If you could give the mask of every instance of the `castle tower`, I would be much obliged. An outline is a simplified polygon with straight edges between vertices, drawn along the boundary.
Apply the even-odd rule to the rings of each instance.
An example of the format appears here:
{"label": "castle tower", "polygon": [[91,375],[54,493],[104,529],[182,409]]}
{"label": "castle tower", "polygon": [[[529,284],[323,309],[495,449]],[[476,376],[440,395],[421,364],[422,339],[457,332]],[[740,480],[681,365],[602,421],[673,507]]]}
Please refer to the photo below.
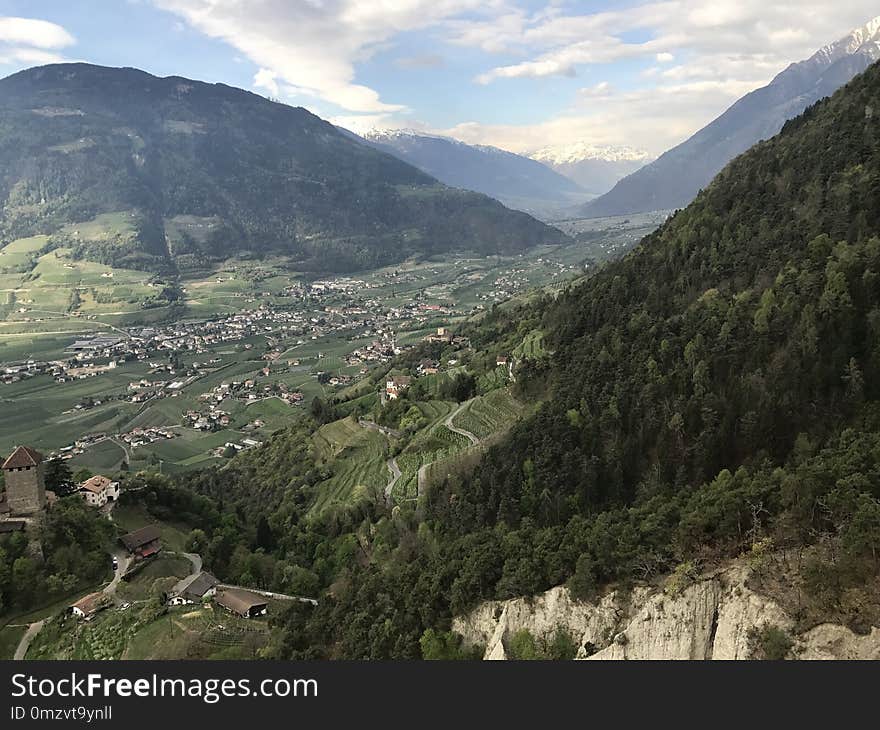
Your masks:
{"label": "castle tower", "polygon": [[42,510],[46,505],[45,482],[45,468],[42,455],[30,447],[19,446],[7,460],[3,463],[2,468],[5,480],[6,498],[12,516],[33,514]]}

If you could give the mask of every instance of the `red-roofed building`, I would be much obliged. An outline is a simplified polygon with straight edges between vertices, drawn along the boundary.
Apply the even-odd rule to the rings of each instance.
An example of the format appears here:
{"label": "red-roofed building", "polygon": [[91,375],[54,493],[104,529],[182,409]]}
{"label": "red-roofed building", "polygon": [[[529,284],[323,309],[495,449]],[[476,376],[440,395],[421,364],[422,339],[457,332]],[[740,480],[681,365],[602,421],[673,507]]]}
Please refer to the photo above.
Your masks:
{"label": "red-roofed building", "polygon": [[78,493],[88,505],[96,507],[101,507],[109,501],[116,501],[119,495],[119,481],[113,481],[102,475],[95,475],[79,485]]}

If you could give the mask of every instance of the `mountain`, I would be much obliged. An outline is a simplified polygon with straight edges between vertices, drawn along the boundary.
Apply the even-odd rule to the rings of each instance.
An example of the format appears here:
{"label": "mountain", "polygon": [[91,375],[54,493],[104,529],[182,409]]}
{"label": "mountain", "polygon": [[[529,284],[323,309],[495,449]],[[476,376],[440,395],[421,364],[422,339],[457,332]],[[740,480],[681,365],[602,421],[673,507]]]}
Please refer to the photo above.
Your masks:
{"label": "mountain", "polygon": [[576,182],[586,193],[597,196],[609,191],[620,179],[638,170],[651,160],[650,155],[643,151],[628,147],[605,146],[580,142],[570,145],[545,147],[530,154],[531,158],[544,164],[561,174]]}
{"label": "mountain", "polygon": [[683,143],[661,155],[657,160],[620,181],[611,191],[583,206],[579,212],[587,218],[680,208],[689,203],[729,161],[759,141],[774,136],[787,120],[796,116],[816,101],[829,95],[880,58],[880,16],[846,37],[820,50],[807,60],[793,64],[776,76],[770,84],[743,97],[718,118]]}
{"label": "mountain", "polygon": [[565,207],[582,201],[585,193],[576,182],[552,170],[541,162],[490,146],[474,146],[449,138],[429,135],[407,130],[377,130],[365,134],[364,138],[371,145],[411,164],[447,185],[486,194],[513,208],[530,211],[552,207]]}
{"label": "mountain", "polygon": [[[644,657],[670,637],[651,633],[648,620],[692,596],[702,580],[739,555],[748,566],[748,586],[796,617],[797,625],[771,623],[775,614],[748,614],[743,645],[748,656],[787,657],[794,644],[789,633],[828,623],[844,624],[843,631],[868,635],[880,622],[880,346],[880,65],[875,65],[834,95],[783,126],[781,133],[734,160],[695,200],[642,242],[635,251],[556,295],[499,307],[460,329],[475,349],[467,368],[478,383],[495,370],[496,353],[515,354],[513,393],[536,408],[485,449],[429,478],[410,520],[348,537],[365,558],[349,562],[316,607],[285,616],[285,657],[360,657],[469,656],[449,629],[452,616],[464,616],[482,601],[529,597],[565,583],[582,616],[610,610],[599,598],[608,585],[622,589],[621,610],[663,585],[663,599],[615,640],[616,651]],[[610,633],[597,645],[562,635],[543,645],[511,631],[501,637],[512,656],[589,654],[610,643]],[[711,647],[719,617],[710,609],[699,614]],[[312,554],[332,555],[342,518],[336,519],[331,538]],[[348,519],[354,533],[375,501],[368,502]],[[501,604],[484,604],[484,617],[501,616]],[[415,404],[415,392],[396,404],[402,414]]]}
{"label": "mountain", "polygon": [[58,64],[26,70],[0,80],[0,235],[3,241],[40,233],[51,234],[49,245],[73,248],[74,255],[116,265],[152,270],[198,266],[236,254],[285,253],[311,269],[354,269],[396,261],[414,253],[431,254],[460,248],[491,254],[520,251],[538,243],[560,240],[560,233],[483,195],[448,188],[404,162],[354,141],[308,111],[273,102],[244,90],[177,77],[159,78],[133,68],[118,69],[82,64]]}

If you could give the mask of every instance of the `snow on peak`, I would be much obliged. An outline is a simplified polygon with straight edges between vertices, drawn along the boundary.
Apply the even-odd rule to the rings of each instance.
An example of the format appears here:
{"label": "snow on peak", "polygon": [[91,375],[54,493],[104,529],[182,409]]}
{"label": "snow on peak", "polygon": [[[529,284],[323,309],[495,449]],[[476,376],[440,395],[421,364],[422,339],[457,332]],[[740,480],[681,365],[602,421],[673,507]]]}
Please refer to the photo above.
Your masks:
{"label": "snow on peak", "polygon": [[617,162],[624,161],[646,161],[651,159],[651,155],[644,151],[628,146],[599,145],[586,142],[579,142],[570,145],[550,146],[545,147],[529,154],[530,158],[543,162],[557,165],[575,163],[587,160],[600,160]]}
{"label": "snow on peak", "polygon": [[819,60],[832,63],[846,56],[861,52],[865,52],[875,55],[880,47],[880,15],[861,27],[854,30],[845,37],[820,49],[810,60]]}

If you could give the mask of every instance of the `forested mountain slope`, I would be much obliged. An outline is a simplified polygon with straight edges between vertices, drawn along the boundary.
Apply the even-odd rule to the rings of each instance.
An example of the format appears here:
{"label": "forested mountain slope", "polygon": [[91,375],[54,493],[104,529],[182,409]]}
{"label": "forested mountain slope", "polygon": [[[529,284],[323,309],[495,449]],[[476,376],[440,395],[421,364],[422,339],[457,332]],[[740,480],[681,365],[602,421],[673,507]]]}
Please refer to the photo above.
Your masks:
{"label": "forested mountain slope", "polygon": [[61,64],[24,70],[0,81],[0,235],[4,241],[35,234],[53,234],[49,245],[71,247],[76,255],[114,265],[151,270],[195,266],[248,251],[254,254],[281,253],[297,257],[309,268],[362,268],[401,259],[410,254],[464,249],[487,253],[516,252],[540,242],[560,240],[561,234],[524,214],[510,211],[487,197],[446,187],[408,164],[356,142],[306,110],[276,103],[240,89],[176,77],[158,78],[136,69],[117,69],[81,64]]}
{"label": "forested mountain slope", "polygon": [[[736,556],[790,550],[786,578],[794,588],[780,599],[800,630],[830,620],[863,632],[880,623],[877,550],[880,546],[880,145],[876,120],[880,104],[880,67],[876,66],[732,163],[695,202],[646,239],[633,253],[553,299],[495,310],[465,329],[476,349],[470,368],[542,330],[544,345],[518,357],[515,388],[523,399],[542,398],[544,403],[476,459],[466,459],[433,483],[417,508],[369,502],[314,520],[308,518],[309,466],[289,464],[301,435],[281,434],[265,449],[248,456],[264,474],[278,465],[280,491],[268,501],[242,466],[189,479],[186,488],[205,494],[230,496],[226,515],[206,520],[206,540],[223,573],[225,564],[281,582],[284,571],[304,571],[322,592],[317,607],[296,606],[277,623],[284,631],[272,655],[288,657],[377,657],[462,656],[449,622],[482,600],[529,596],[565,582],[576,597],[589,597],[606,584],[626,585],[670,574],[685,585],[700,568]],[[157,503],[174,501],[157,489]]]}

